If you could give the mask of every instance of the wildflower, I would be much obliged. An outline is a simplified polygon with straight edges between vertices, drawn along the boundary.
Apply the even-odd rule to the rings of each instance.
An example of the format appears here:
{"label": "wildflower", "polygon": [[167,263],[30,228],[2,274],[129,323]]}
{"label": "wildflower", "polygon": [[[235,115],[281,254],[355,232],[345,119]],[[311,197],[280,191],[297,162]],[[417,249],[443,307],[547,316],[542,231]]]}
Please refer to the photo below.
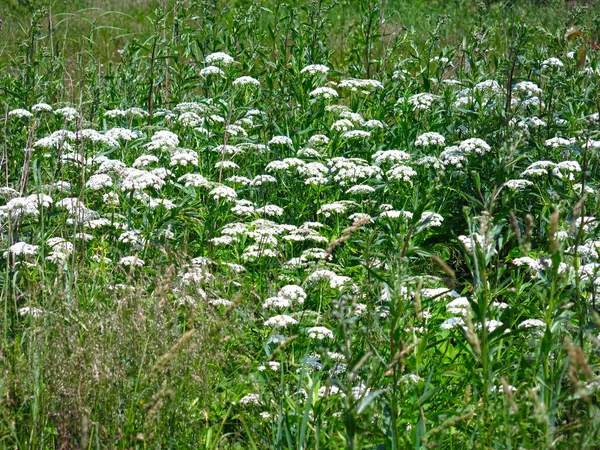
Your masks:
{"label": "wildflower", "polygon": [[369,194],[375,192],[375,190],[373,187],[366,185],[355,185],[346,190],[346,194]]}
{"label": "wildflower", "polygon": [[263,325],[267,327],[280,328],[284,328],[290,325],[294,325],[298,323],[296,319],[288,315],[277,315],[272,317],[265,321]]}
{"label": "wildflower", "polygon": [[33,115],[32,113],[24,109],[15,109],[8,112],[8,117],[26,118],[30,118],[34,116]]}
{"label": "wildflower", "polygon": [[371,137],[371,133],[367,131],[361,130],[349,130],[351,131],[346,131],[342,136],[343,138],[348,139],[363,139]]}
{"label": "wildflower", "polygon": [[465,326],[465,322],[463,318],[461,317],[452,317],[443,322],[440,326],[441,329],[445,329],[446,330],[458,327],[463,327]]}
{"label": "wildflower", "polygon": [[359,91],[364,94],[368,94],[375,90],[379,90],[383,89],[383,85],[379,81],[368,79],[346,79],[341,81],[337,86],[342,89],[346,88],[353,92],[357,92]]}
{"label": "wildflower", "polygon": [[317,97],[327,99],[337,98],[339,96],[338,92],[334,89],[329,87],[319,87],[310,92],[309,95],[312,97]]}
{"label": "wildflower", "polygon": [[528,187],[533,185],[532,181],[521,179],[514,179],[506,182],[503,185],[510,189],[518,191],[523,190]]}
{"label": "wildflower", "polygon": [[351,120],[345,119],[341,119],[336,121],[332,124],[331,129],[334,131],[340,131],[345,132],[355,127]]}
{"label": "wildflower", "polygon": [[325,327],[319,326],[317,327],[312,327],[307,330],[308,336],[312,339],[322,340],[327,338],[333,340],[334,338],[333,332],[329,329]]}
{"label": "wildflower", "polygon": [[513,87],[513,92],[521,93],[529,97],[536,97],[542,95],[542,91],[535,83],[528,81],[521,81],[523,82],[516,83]]}
{"label": "wildflower", "polygon": [[233,201],[237,198],[237,194],[234,189],[224,185],[220,185],[212,189],[209,194],[212,198],[216,200],[223,199],[226,201]]}
{"label": "wildflower", "polygon": [[327,136],[321,134],[317,134],[310,137],[308,143],[309,145],[317,147],[322,146],[324,146],[328,144],[330,140]]}
{"label": "wildflower", "polygon": [[142,190],[148,187],[161,188],[165,183],[163,179],[152,173],[147,171],[133,168],[128,168],[123,171],[123,177],[121,181],[121,188],[123,191],[130,190]]}
{"label": "wildflower", "polygon": [[432,106],[435,100],[435,98],[432,94],[428,93],[419,93],[421,94],[416,94],[408,98],[408,103],[413,106],[414,111],[422,111],[429,110]]}
{"label": "wildflower", "polygon": [[97,174],[92,176],[88,179],[86,183],[86,187],[94,191],[102,189],[104,187],[109,187],[113,185],[113,182],[110,176],[106,174]]}
{"label": "wildflower", "polygon": [[69,122],[73,121],[81,117],[80,116],[79,112],[75,109],[70,107],[65,107],[56,110],[53,112],[57,115],[63,116],[66,121]]}
{"label": "wildflower", "polygon": [[416,138],[415,142],[415,146],[420,146],[424,147],[433,146],[445,146],[445,138],[441,134],[434,132],[427,132],[420,135]]}
{"label": "wildflower", "polygon": [[207,64],[220,63],[224,65],[228,65],[233,63],[234,59],[229,55],[223,52],[215,52],[206,56],[205,61]]}
{"label": "wildflower", "polygon": [[49,113],[53,112],[53,110],[52,106],[46,103],[38,103],[34,105],[33,105],[31,109],[32,113],[41,113],[46,112],[44,113]]}
{"label": "wildflower", "polygon": [[225,76],[225,74],[223,70],[218,67],[214,66],[208,66],[200,70],[200,75],[205,78],[211,76],[216,75],[221,76]]}
{"label": "wildflower", "polygon": [[478,138],[472,138],[462,141],[459,145],[459,149],[463,151],[466,154],[475,153],[480,155],[491,151],[491,147],[483,140]]}
{"label": "wildflower", "polygon": [[375,165],[379,166],[386,162],[390,162],[395,163],[404,161],[410,159],[411,155],[406,152],[401,150],[379,150],[373,154],[372,159]]}
{"label": "wildflower", "polygon": [[307,295],[304,290],[300,286],[296,285],[286,285],[280,289],[277,295],[278,297],[283,298],[302,305],[306,299]]}
{"label": "wildflower", "polygon": [[327,74],[330,69],[326,66],[321,64],[314,64],[306,66],[302,69],[301,69],[300,73],[307,73],[311,75],[314,75],[318,73],[323,74]]}
{"label": "wildflower", "polygon": [[206,187],[210,185],[209,181],[202,175],[198,174],[190,173],[192,174],[186,174],[177,179],[180,182],[184,182],[184,187]]}
{"label": "wildflower", "polygon": [[260,82],[256,79],[252,77],[248,76],[243,76],[234,80],[232,84],[235,85],[242,86],[246,86],[250,85],[251,86],[260,87]]}
{"label": "wildflower", "polygon": [[399,164],[395,165],[389,170],[386,173],[387,178],[391,181],[402,181],[407,183],[412,184],[412,178],[417,175],[417,172],[409,166]]}
{"label": "wildflower", "polygon": [[520,328],[537,328],[546,327],[546,323],[544,321],[537,319],[527,319],[522,322],[517,326]]}
{"label": "wildflower", "polygon": [[189,163],[189,165],[198,166],[198,156],[196,151],[188,149],[177,149],[171,156],[170,167],[179,166],[186,167]]}
{"label": "wildflower", "polygon": [[293,145],[292,141],[289,137],[285,136],[274,136],[268,143],[268,145]]}
{"label": "wildflower", "polygon": [[546,147],[557,148],[563,146],[567,147],[571,145],[571,144],[570,140],[558,137],[553,137],[555,138],[547,139],[544,143]]}
{"label": "wildflower", "polygon": [[240,398],[239,403],[243,405],[251,405],[258,406],[260,403],[260,396],[257,394],[248,394],[241,399]]}
{"label": "wildflower", "polygon": [[39,247],[38,245],[33,245],[23,242],[18,242],[9,247],[9,249],[3,253],[4,258],[7,258],[9,254],[15,256],[34,256],[37,254]]}
{"label": "wildflower", "polygon": [[141,259],[136,256],[125,256],[120,259],[118,263],[120,265],[132,267],[135,266],[139,267],[143,267],[146,263]]}

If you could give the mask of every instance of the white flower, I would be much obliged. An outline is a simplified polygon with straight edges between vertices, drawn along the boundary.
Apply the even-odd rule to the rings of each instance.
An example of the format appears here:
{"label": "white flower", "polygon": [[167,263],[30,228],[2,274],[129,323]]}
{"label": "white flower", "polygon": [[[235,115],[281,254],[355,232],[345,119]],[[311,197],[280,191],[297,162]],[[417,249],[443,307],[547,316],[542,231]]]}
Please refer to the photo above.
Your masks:
{"label": "white flower", "polygon": [[300,72],[301,73],[309,73],[310,75],[314,75],[317,73],[325,74],[330,70],[327,66],[319,64],[312,64],[314,65],[309,65],[304,67]]}
{"label": "white flower", "polygon": [[378,120],[369,120],[364,123],[364,125],[365,127],[373,129],[374,128],[378,128],[382,129],[385,128],[385,124],[382,122]]}
{"label": "white flower", "polygon": [[160,130],[153,135],[150,143],[146,144],[146,147],[150,150],[166,150],[176,148],[179,144],[179,140],[178,136],[174,133],[170,131],[166,130]]}
{"label": "white flower", "polygon": [[337,98],[339,96],[338,92],[334,89],[329,87],[319,87],[308,93],[312,97],[319,97],[327,99]]}
{"label": "white flower", "polygon": [[491,148],[484,140],[477,138],[471,138],[461,142],[459,145],[459,149],[463,151],[466,154],[475,153],[480,155],[489,152]]}
{"label": "white flower", "polygon": [[298,323],[296,319],[288,315],[277,315],[270,318],[262,324],[267,327],[280,328],[286,327],[290,325],[294,325]]}
{"label": "white flower", "polygon": [[449,319],[448,319],[441,324],[440,327],[442,329],[451,329],[457,327],[464,327],[465,323],[463,318],[461,317],[453,317]]}
{"label": "white flower", "polygon": [[307,330],[308,336],[312,339],[322,340],[327,338],[333,340],[334,338],[333,332],[329,329],[325,327],[319,326],[315,327],[312,327]]}
{"label": "white flower", "polygon": [[445,146],[445,138],[441,134],[434,132],[427,132],[418,136],[415,141],[415,146],[420,146],[424,147],[433,146]]}
{"label": "white flower", "polygon": [[416,171],[410,167],[405,165],[396,165],[386,172],[386,175],[390,181],[403,181],[412,184],[412,178],[417,175]]}
{"label": "white flower", "polygon": [[147,171],[134,168],[128,168],[123,170],[122,174],[123,178],[121,182],[121,188],[123,191],[130,190],[142,190],[148,187],[160,188],[166,183],[163,179],[152,173]]}
{"label": "white flower", "polygon": [[332,124],[331,129],[335,131],[340,131],[345,132],[355,127],[351,120],[345,119],[339,119]]}
{"label": "white flower", "polygon": [[303,289],[303,288],[297,285],[286,285],[280,289],[277,295],[278,297],[283,298],[302,305],[306,299],[307,295]]}
{"label": "white flower", "polygon": [[542,95],[542,91],[535,83],[528,81],[523,81],[515,84],[513,87],[513,92],[521,93],[529,97],[538,96]]}
{"label": "white flower", "polygon": [[180,166],[185,167],[189,164],[194,166],[198,166],[198,156],[196,151],[188,149],[177,149],[171,156],[170,166]]}
{"label": "white flower", "polygon": [[18,312],[20,316],[26,316],[28,315],[35,318],[39,317],[45,312],[41,309],[33,307],[26,306],[19,309]]}
{"label": "white flower", "polygon": [[216,52],[206,56],[205,61],[207,64],[211,64],[220,63],[224,65],[228,65],[233,63],[234,62],[234,58],[233,58],[229,55],[223,52]]}
{"label": "white flower", "polygon": [[248,394],[241,399],[240,398],[239,403],[243,405],[259,405],[260,403],[260,396],[257,394]]}
{"label": "white flower", "polygon": [[263,214],[267,216],[282,216],[284,212],[284,209],[276,205],[265,205],[264,207],[258,208],[255,209],[256,213]]}
{"label": "white flower", "polygon": [[410,159],[410,154],[404,151],[400,150],[379,150],[373,154],[372,159],[375,165],[379,166],[386,162],[390,162],[395,163],[403,161]]}
{"label": "white flower", "polygon": [[260,85],[260,82],[256,79],[252,77],[248,76],[243,76],[234,80],[232,84],[235,85],[243,86],[250,85],[257,87],[261,86]]}
{"label": "white flower", "polygon": [[120,259],[118,263],[120,265],[132,267],[133,266],[143,267],[146,263],[141,259],[136,256],[125,256]]}
{"label": "white flower", "polygon": [[190,174],[186,174],[178,178],[178,182],[184,182],[184,187],[206,187],[210,185],[209,181],[203,176],[199,174],[191,173]]}
{"label": "white flower", "polygon": [[537,319],[527,319],[522,322],[517,326],[520,328],[537,328],[546,327],[546,323],[544,321]]}
{"label": "white flower", "polygon": [[369,194],[375,192],[374,188],[368,185],[364,185],[360,184],[362,185],[355,185],[346,190],[346,194]]}
{"label": "white flower", "polygon": [[346,79],[341,81],[337,86],[342,89],[346,88],[353,92],[360,92],[364,94],[367,94],[375,90],[379,90],[383,89],[383,85],[378,81],[370,79]]}
{"label": "white flower", "polygon": [[568,139],[558,137],[554,137],[545,141],[545,146],[548,147],[556,148],[563,147],[561,146],[567,147],[571,145],[571,141]]}
{"label": "white flower", "polygon": [[2,255],[6,258],[10,254],[14,256],[34,256],[37,254],[39,247],[38,245],[33,245],[23,242],[18,242],[9,247],[9,249]]}
{"label": "white flower", "polygon": [[322,214],[326,217],[330,217],[333,213],[340,214],[346,212],[348,207],[348,203],[343,201],[333,202],[328,204],[322,205],[317,212],[317,214]]}
{"label": "white flower", "polygon": [[113,182],[110,176],[106,174],[97,174],[92,176],[88,179],[86,183],[86,187],[94,191],[102,189],[104,187],[109,187],[113,185]]}
{"label": "white flower", "polygon": [[24,109],[15,109],[8,112],[8,117],[27,118],[33,117],[32,113]]}
{"label": "white flower", "polygon": [[289,307],[292,305],[292,301],[290,299],[277,296],[273,296],[275,297],[270,297],[266,299],[262,306],[263,309],[284,309]]}
{"label": "white flower", "polygon": [[559,69],[564,67],[564,63],[559,59],[555,57],[551,57],[543,61],[541,65],[542,69],[548,69],[557,68]]}
{"label": "white flower", "polygon": [[502,87],[501,87],[497,81],[493,80],[486,80],[476,84],[473,89],[475,91],[479,91],[493,93],[502,93],[503,91]]}
{"label": "white flower", "polygon": [[201,68],[200,74],[202,77],[206,77],[214,75],[224,76],[226,74],[219,67],[213,66],[208,66],[202,69]]}
{"label": "white flower", "polygon": [[153,163],[158,163],[159,161],[158,157],[151,155],[145,154],[140,156],[136,159],[132,165],[132,167],[137,168],[144,168],[152,164]]}
{"label": "white flower", "polygon": [[223,199],[226,201],[233,201],[237,198],[237,194],[235,190],[227,186],[221,185],[212,189],[209,194],[212,198],[216,200]]}
{"label": "white flower", "polygon": [[413,106],[413,110],[419,110],[421,111],[430,109],[434,102],[435,98],[432,94],[428,93],[420,93],[412,96],[408,98],[408,103]]}
{"label": "white flower", "polygon": [[308,143],[311,146],[316,147],[323,146],[327,145],[330,141],[328,137],[322,134],[318,134],[310,137]]}
{"label": "white flower", "polygon": [[425,225],[428,227],[432,227],[441,226],[443,222],[444,218],[439,214],[434,212],[428,211],[424,211],[421,216],[420,223]]}
{"label": "white flower", "polygon": [[268,145],[293,145],[292,141],[289,137],[285,136],[274,136],[268,143]]}
{"label": "white flower", "polygon": [[370,137],[371,133],[367,131],[361,130],[351,130],[343,133],[342,138],[349,139],[365,139]]}
{"label": "white flower", "polygon": [[69,122],[78,119],[80,116],[79,112],[75,109],[70,107],[64,107],[66,108],[61,108],[54,111],[55,114],[63,116],[65,120]]}
{"label": "white flower", "polygon": [[276,178],[270,175],[258,175],[251,180],[250,185],[251,186],[260,186],[266,183],[274,183],[278,182]]}
{"label": "white flower", "polygon": [[528,187],[534,185],[532,184],[535,184],[528,180],[520,179],[514,179],[508,181],[504,183],[505,184],[503,185],[512,190],[516,190],[518,191],[523,190]]}
{"label": "white flower", "polygon": [[46,103],[39,103],[32,106],[31,110],[35,113],[47,112],[48,113],[53,112],[53,110],[52,106]]}

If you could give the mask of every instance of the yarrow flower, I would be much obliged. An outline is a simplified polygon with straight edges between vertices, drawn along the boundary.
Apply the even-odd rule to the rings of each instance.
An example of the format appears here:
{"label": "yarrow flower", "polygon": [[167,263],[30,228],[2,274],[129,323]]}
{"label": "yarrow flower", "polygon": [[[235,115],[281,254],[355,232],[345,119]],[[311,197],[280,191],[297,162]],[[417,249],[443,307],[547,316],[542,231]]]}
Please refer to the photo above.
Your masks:
{"label": "yarrow flower", "polygon": [[325,74],[327,74],[330,69],[326,66],[321,64],[313,64],[311,65],[306,66],[299,72],[302,73],[307,73],[311,75],[314,75],[318,73]]}
{"label": "yarrow flower", "polygon": [[490,151],[491,147],[483,140],[478,138],[473,138],[462,141],[459,145],[459,149],[463,151],[466,154],[474,153],[479,154],[484,154]]}
{"label": "yarrow flower", "polygon": [[424,147],[433,146],[445,146],[445,138],[441,134],[434,132],[427,132],[420,135],[416,138],[415,142],[415,146],[420,146]]}
{"label": "yarrow flower", "polygon": [[318,97],[328,99],[335,98],[339,97],[339,96],[338,92],[334,89],[329,87],[318,87],[309,93],[309,96],[314,97]]}
{"label": "yarrow flower", "polygon": [[289,137],[285,136],[275,136],[271,138],[271,139],[268,143],[268,145],[293,145],[292,141]]}
{"label": "yarrow flower", "polygon": [[333,340],[334,338],[333,332],[329,329],[325,327],[321,326],[312,327],[307,330],[308,336],[312,339],[322,340],[325,339],[329,339]]}
{"label": "yarrow flower", "polygon": [[412,105],[415,111],[422,111],[429,110],[432,106],[435,100],[434,94],[426,93],[420,93],[412,96],[408,98],[408,104]]}
{"label": "yarrow flower", "polygon": [[280,328],[284,328],[290,325],[294,325],[298,323],[296,319],[288,315],[277,315],[270,318],[262,324],[267,327]]}
{"label": "yarrow flower", "polygon": [[232,84],[234,85],[245,86],[249,85],[253,86],[258,87],[260,86],[260,82],[256,79],[252,77],[248,76],[243,76],[234,80]]}
{"label": "yarrow flower", "polygon": [[209,54],[205,59],[205,63],[210,64],[208,65],[218,63],[225,65],[229,65],[233,63],[234,62],[234,58],[233,58],[229,55],[227,53],[221,52],[214,52],[216,53]]}

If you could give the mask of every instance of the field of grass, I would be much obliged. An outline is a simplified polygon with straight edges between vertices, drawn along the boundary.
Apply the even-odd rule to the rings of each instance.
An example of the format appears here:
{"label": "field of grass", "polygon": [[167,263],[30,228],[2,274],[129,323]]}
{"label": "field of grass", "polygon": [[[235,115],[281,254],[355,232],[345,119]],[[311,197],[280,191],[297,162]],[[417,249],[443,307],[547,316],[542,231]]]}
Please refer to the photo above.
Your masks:
{"label": "field of grass", "polygon": [[0,448],[13,449],[507,449],[600,449],[600,221],[600,58],[598,52],[600,13],[597,2],[524,2],[320,0],[287,3],[207,0],[63,1],[8,0],[0,5],[0,259]]}

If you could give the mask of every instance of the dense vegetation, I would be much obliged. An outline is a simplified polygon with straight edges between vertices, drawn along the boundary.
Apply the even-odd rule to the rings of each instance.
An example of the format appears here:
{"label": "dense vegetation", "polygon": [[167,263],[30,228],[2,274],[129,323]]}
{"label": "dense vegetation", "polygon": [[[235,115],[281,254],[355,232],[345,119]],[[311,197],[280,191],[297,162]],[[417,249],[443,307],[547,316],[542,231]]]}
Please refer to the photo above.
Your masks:
{"label": "dense vegetation", "polygon": [[405,2],[353,0],[282,3],[171,1],[104,2],[11,0],[0,6],[0,104],[2,108],[0,186],[0,448],[256,448],[338,449],[471,448],[598,448],[600,437],[600,224],[595,216],[600,206],[600,60],[597,49],[600,16],[595,3]]}

